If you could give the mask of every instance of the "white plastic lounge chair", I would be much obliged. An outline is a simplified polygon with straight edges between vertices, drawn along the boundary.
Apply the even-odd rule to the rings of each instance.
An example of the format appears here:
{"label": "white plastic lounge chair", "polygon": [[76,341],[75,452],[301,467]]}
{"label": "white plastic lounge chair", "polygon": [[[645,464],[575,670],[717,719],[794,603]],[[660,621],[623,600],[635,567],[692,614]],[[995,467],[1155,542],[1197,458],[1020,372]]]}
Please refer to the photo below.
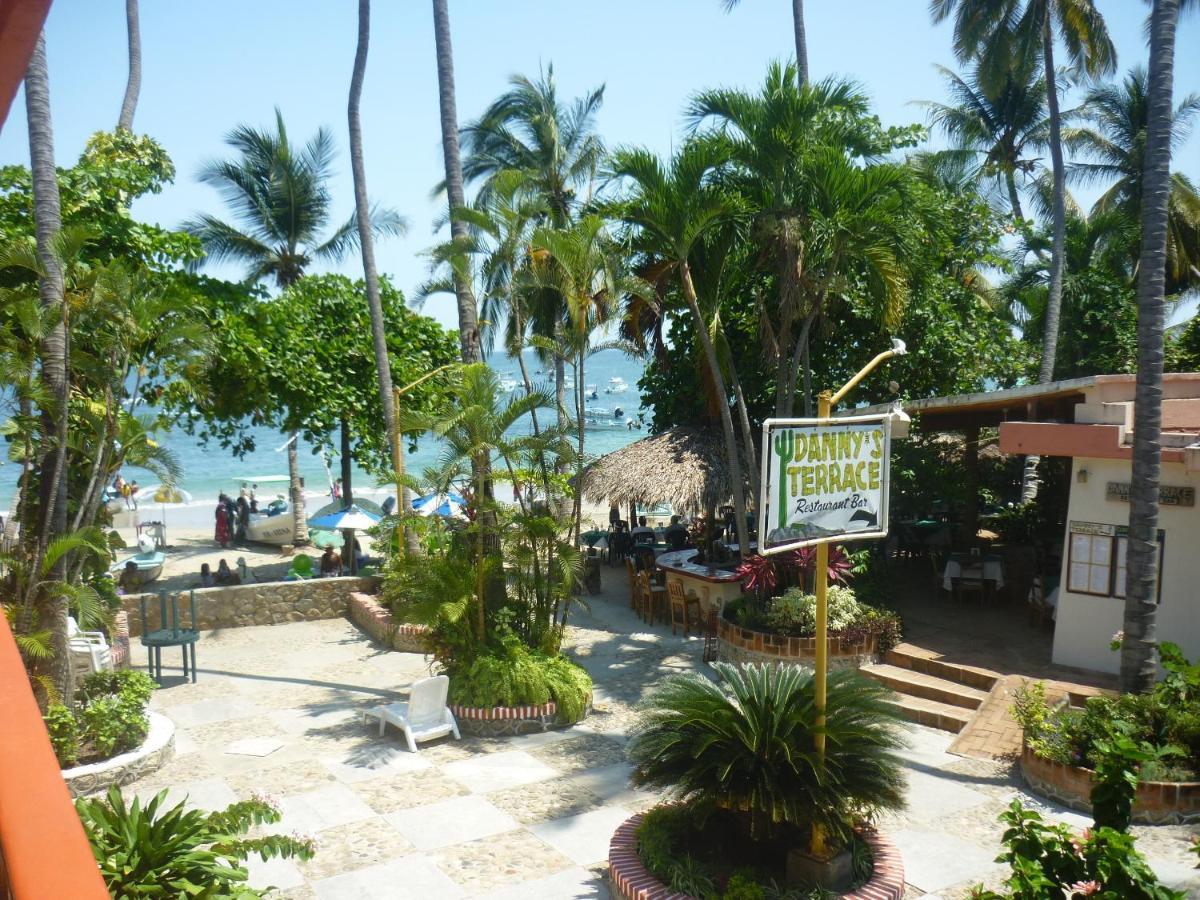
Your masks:
{"label": "white plastic lounge chair", "polygon": [[456,739],[462,739],[453,715],[446,705],[449,680],[447,676],[441,675],[419,680],[412,684],[408,701],[379,706],[363,712],[363,723],[370,717],[379,718],[379,735],[384,735],[386,723],[392,724],[403,731],[410,752],[418,753],[416,743],[429,740],[452,733]]}
{"label": "white plastic lounge chair", "polygon": [[103,633],[98,631],[81,631],[73,617],[68,616],[68,643],[74,665],[78,671],[87,674],[102,671],[110,671],[114,669],[110,648]]}

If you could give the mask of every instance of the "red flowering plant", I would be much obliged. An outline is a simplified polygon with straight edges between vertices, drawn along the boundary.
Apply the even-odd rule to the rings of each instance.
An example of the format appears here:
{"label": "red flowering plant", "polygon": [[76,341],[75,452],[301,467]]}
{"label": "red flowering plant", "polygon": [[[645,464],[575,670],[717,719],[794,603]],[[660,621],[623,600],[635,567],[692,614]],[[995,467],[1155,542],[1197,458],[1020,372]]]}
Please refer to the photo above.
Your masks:
{"label": "red flowering plant", "polygon": [[[834,545],[829,548],[827,571],[827,577],[830,582],[840,584],[847,584],[853,576],[853,563],[840,545]],[[788,555],[790,564],[803,576],[805,589],[811,587],[812,579],[816,569],[817,547],[808,546],[797,549]]]}
{"label": "red flowering plant", "polygon": [[745,592],[760,602],[770,595],[777,587],[779,574],[776,568],[776,561],[768,557],[760,555],[754,555],[745,558],[735,571]]}

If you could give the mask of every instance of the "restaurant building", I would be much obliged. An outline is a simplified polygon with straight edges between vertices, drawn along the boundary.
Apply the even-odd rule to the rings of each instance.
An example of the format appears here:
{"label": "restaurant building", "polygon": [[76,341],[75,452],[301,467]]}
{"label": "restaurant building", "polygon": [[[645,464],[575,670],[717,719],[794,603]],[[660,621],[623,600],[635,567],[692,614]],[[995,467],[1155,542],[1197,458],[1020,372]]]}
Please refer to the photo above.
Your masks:
{"label": "restaurant building", "polygon": [[[1103,375],[977,394],[926,399],[903,404],[920,432],[960,432],[966,435],[968,480],[978,469],[977,451],[980,428],[998,428],[1000,451],[1010,454],[1067,457],[1071,459],[1068,505],[1057,588],[1046,593],[1054,607],[1055,628],[1052,660],[1055,664],[1108,673],[1119,671],[1119,655],[1110,649],[1111,639],[1122,629],[1126,574],[1125,570],[1134,413],[1135,379],[1133,375]],[[1200,512],[1195,499],[1200,482],[1200,373],[1164,375],[1159,530],[1158,638],[1179,644],[1188,658],[1200,658]],[[882,407],[847,411],[843,414],[883,411]]]}

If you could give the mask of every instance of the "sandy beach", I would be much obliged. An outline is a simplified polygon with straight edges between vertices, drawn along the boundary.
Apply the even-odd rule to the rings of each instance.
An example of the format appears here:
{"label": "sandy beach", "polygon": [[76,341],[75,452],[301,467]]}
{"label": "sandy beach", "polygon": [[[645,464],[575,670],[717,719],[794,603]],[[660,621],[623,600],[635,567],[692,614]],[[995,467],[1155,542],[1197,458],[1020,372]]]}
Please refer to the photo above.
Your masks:
{"label": "sandy beach", "polygon": [[[236,571],[239,560],[244,560],[252,581],[262,582],[280,580],[291,567],[294,555],[304,553],[313,558],[315,564],[323,551],[312,545],[287,552],[277,546],[255,543],[221,548],[214,540],[214,502],[197,501],[189,504],[141,504],[138,509],[116,514],[113,526],[129,548],[136,545],[138,524],[164,522],[167,542],[166,559],[162,576],[150,586],[152,590],[180,591],[200,587],[200,569],[206,562],[214,573],[223,559]],[[590,527],[608,528],[608,506],[584,502],[583,514],[585,531]],[[309,516],[332,500],[327,494],[310,493],[305,499]],[[362,496],[380,503],[389,493],[380,489],[356,492],[356,496]],[[370,538],[360,533],[358,539],[365,552],[371,556],[374,551]],[[512,489],[498,482],[495,490],[504,503]]]}

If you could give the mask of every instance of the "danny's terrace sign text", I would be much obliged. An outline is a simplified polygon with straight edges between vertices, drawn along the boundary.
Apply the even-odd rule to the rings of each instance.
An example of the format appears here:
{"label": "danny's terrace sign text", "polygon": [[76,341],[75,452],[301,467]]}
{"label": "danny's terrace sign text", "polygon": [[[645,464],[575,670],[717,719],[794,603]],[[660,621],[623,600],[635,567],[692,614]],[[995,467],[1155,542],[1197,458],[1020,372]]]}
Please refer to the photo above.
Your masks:
{"label": "danny's terrace sign text", "polygon": [[828,420],[768,420],[764,425],[762,496],[759,520],[760,552],[770,553],[808,544],[887,537],[888,461],[890,446],[890,420],[886,415]]}

